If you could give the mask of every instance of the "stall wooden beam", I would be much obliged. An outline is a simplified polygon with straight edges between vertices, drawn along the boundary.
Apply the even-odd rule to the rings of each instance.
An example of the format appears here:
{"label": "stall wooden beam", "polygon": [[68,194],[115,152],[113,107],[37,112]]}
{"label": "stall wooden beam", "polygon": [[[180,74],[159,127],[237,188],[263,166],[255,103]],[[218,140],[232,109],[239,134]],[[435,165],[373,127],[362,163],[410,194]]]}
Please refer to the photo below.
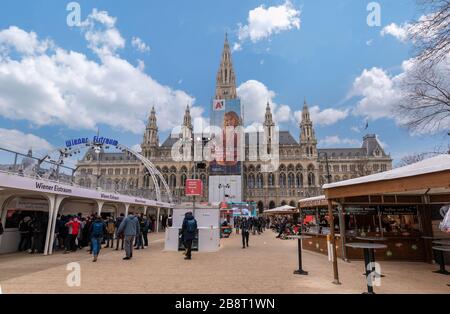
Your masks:
{"label": "stall wooden beam", "polygon": [[335,227],[334,222],[333,207],[333,203],[330,199],[328,202],[328,210],[330,226],[330,240],[333,259],[333,267],[334,279],[333,284],[340,285],[338,267],[338,262],[336,246]]}

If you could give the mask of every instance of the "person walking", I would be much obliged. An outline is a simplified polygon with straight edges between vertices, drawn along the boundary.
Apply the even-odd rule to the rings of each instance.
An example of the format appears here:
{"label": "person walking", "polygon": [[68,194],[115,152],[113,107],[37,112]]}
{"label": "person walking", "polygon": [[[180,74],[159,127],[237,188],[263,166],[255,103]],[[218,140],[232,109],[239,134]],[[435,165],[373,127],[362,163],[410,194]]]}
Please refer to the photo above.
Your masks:
{"label": "person walking", "polygon": [[105,224],[100,216],[97,216],[91,225],[90,229],[92,248],[93,258],[93,262],[97,262],[99,254],[101,250],[103,238],[106,231],[106,224]]}
{"label": "person walking", "polygon": [[30,224],[31,233],[32,237],[32,242],[30,250],[30,254],[40,253],[44,253],[43,252],[44,228],[43,221],[39,215],[35,214],[35,215]]}
{"label": "person walking", "polygon": [[135,248],[137,250],[144,249],[144,237],[143,233],[145,228],[145,223],[144,218],[142,213],[138,218],[139,226],[140,227],[139,229],[140,231],[137,236]]}
{"label": "person walking", "polygon": [[119,217],[118,216],[115,223],[116,235],[116,251],[120,250],[119,249],[119,242],[121,242],[121,250],[124,250],[124,238],[123,234],[119,234],[119,232],[118,231],[121,224],[125,218],[125,216],[122,212]]}
{"label": "person walking", "polygon": [[190,212],[186,214],[186,215],[182,225],[182,233],[183,237],[184,245],[187,251],[186,250],[186,255],[185,260],[191,260],[192,258],[192,248],[193,240],[195,239],[198,228],[196,220],[191,212]]}
{"label": "person walking", "polygon": [[20,241],[18,251],[21,252],[26,251],[30,248],[31,240],[31,232],[30,225],[31,219],[28,215],[19,223]]}
{"label": "person walking", "polygon": [[133,245],[134,239],[138,236],[140,232],[140,228],[138,218],[131,212],[128,217],[123,220],[119,227],[118,234],[123,234],[124,237],[126,257],[122,260],[130,260],[133,256]]}
{"label": "person walking", "polygon": [[80,229],[80,223],[79,223],[77,218],[75,217],[71,217],[69,221],[66,225],[68,228],[68,242],[66,247],[65,254],[69,253],[70,251],[75,252],[76,252],[77,248],[76,244],[76,240],[78,236]]}
{"label": "person walking", "polygon": [[243,249],[250,247],[249,246],[249,240],[250,234],[251,222],[250,217],[243,217],[241,221],[241,223],[240,227],[242,235],[242,239]]}
{"label": "person walking", "polygon": [[143,216],[144,222],[143,226],[143,230],[142,232],[143,234],[144,246],[147,247],[149,246],[148,235],[150,227],[150,223],[148,218],[147,216]]}
{"label": "person walking", "polygon": [[[112,217],[110,215],[106,223],[106,238],[107,236],[106,247],[104,248],[114,248],[114,238],[116,227],[115,228],[115,223]],[[111,246],[110,244],[111,242]]]}

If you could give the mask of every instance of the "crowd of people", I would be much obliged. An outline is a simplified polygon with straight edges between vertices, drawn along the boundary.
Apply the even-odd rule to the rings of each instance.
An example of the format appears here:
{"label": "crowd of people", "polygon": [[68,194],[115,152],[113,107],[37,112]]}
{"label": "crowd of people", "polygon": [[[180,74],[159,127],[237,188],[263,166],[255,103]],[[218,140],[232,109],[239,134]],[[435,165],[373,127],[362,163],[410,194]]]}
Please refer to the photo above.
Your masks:
{"label": "crowd of people", "polygon": [[[148,234],[155,231],[155,217],[149,217],[143,214],[137,215],[130,213],[126,218],[124,213],[115,218],[111,216],[102,217],[96,214],[84,216],[80,213],[76,215],[58,215],[56,220],[55,233],[53,248],[57,251],[62,251],[66,254],[88,247],[88,252],[94,256],[94,262],[97,261],[99,253],[102,248],[109,248],[117,250],[126,250],[126,255],[125,260],[132,259],[132,249],[143,249],[149,246]],[[20,240],[18,250],[21,252],[27,251],[31,254],[44,252],[45,238],[47,231],[48,221],[43,214],[36,213],[33,217],[25,216],[19,223]]]}
{"label": "crowd of people", "polygon": [[21,220],[19,224],[20,240],[18,250],[22,252],[25,251],[29,252],[31,254],[40,253],[44,253],[45,240],[45,236],[47,232],[48,218],[44,213],[37,212],[30,216],[26,216]]}

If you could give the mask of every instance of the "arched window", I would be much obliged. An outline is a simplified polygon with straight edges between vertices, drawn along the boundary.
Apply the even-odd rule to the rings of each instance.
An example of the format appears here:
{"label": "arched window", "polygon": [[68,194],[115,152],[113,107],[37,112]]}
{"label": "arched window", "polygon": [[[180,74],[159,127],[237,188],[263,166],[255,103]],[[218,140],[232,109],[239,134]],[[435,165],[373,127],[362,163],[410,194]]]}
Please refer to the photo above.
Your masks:
{"label": "arched window", "polygon": [[257,177],[257,188],[261,189],[262,188],[264,187],[264,179],[262,174],[260,172]]}
{"label": "arched window", "polygon": [[298,173],[296,177],[296,183],[297,187],[303,187],[303,175],[302,173]]}
{"label": "arched window", "polygon": [[279,179],[280,188],[281,187],[286,187],[286,174],[282,173],[281,172]]}
{"label": "arched window", "polygon": [[316,184],[315,177],[314,173],[310,172],[308,176],[308,183],[309,187],[314,187]]}
{"label": "arched window", "polygon": [[177,183],[176,177],[173,173],[170,177],[170,179],[169,186],[173,189],[175,188]]}
{"label": "arched window", "polygon": [[293,173],[289,173],[288,178],[288,187],[291,188],[295,187],[295,177]]}
{"label": "arched window", "polygon": [[273,173],[269,173],[268,178],[268,184],[271,188],[272,187],[275,185],[275,178]]}
{"label": "arched window", "polygon": [[87,188],[91,188],[92,187],[92,183],[90,179],[87,179],[86,182],[86,186]]}
{"label": "arched window", "polygon": [[186,182],[187,178],[186,174],[183,173],[181,177],[181,186],[184,187],[186,186]]}
{"label": "arched window", "polygon": [[251,190],[252,189],[255,187],[255,178],[253,174],[250,174],[248,178],[248,186]]}

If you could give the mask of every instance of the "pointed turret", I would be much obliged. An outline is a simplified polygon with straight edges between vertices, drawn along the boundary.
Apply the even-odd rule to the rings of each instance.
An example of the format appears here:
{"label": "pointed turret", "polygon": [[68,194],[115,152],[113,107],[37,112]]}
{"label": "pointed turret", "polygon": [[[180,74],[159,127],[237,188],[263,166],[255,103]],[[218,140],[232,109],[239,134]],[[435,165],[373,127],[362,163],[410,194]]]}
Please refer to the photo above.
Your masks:
{"label": "pointed turret", "polygon": [[182,135],[181,133],[182,138],[187,139],[191,139],[192,137],[193,130],[192,119],[190,111],[190,107],[191,106],[187,105],[183,121],[182,130]]}
{"label": "pointed turret", "polygon": [[302,147],[303,152],[306,156],[311,157],[317,156],[317,142],[314,129],[313,123],[311,119],[308,105],[305,99],[304,103],[302,115],[302,120],[300,124],[301,133],[300,138],[300,144]]}
{"label": "pointed turret", "polygon": [[237,98],[236,77],[234,72],[231,51],[230,46],[228,41],[228,37],[226,34],[225,41],[221,61],[217,76],[216,91],[216,99],[224,99],[228,100]]}
{"label": "pointed turret", "polygon": [[155,107],[152,107],[151,113],[150,113],[144,136],[143,142],[141,145],[143,155],[148,158],[152,157],[153,155],[152,151],[159,147],[159,139],[157,121]]}
{"label": "pointed turret", "polygon": [[273,117],[269,101],[267,104],[265,118],[264,126],[266,127],[270,127],[275,126],[275,124],[273,120]]}

